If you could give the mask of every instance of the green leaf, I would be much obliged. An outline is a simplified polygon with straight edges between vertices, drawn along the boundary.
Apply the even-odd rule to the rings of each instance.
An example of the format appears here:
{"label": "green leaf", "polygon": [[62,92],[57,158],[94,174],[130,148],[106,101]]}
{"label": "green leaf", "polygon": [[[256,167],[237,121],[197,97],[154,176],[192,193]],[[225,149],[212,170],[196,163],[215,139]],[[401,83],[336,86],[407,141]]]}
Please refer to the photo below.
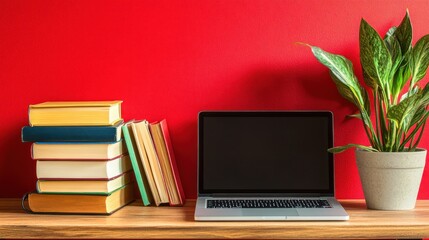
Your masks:
{"label": "green leaf", "polygon": [[415,86],[416,90],[418,93],[419,97],[418,101],[416,105],[416,107],[421,107],[426,108],[428,106],[429,102],[429,82],[422,90],[419,86]]}
{"label": "green leaf", "polygon": [[414,116],[413,116],[411,121],[410,126],[412,126],[418,122],[419,122],[420,116],[423,116],[427,111],[427,107],[429,104],[429,84],[426,84],[426,85],[422,90],[418,91],[418,100],[416,104],[415,105],[416,110]]}
{"label": "green leaf", "polygon": [[[401,46],[399,42],[399,41],[394,34],[394,32],[396,29],[396,27],[392,27],[388,32],[385,37],[384,40],[384,42],[391,56],[392,61],[394,60],[399,62],[400,63],[402,59],[402,53]],[[393,61],[393,65],[391,66],[395,65]]]}
{"label": "green leaf", "polygon": [[410,63],[412,75],[412,86],[419,81],[426,75],[427,69],[429,65],[429,35],[426,35],[420,39],[415,45],[412,51],[412,54],[410,59]]}
{"label": "green leaf", "polygon": [[[426,121],[429,116],[429,111],[425,111],[422,117],[417,122],[415,126],[405,139],[404,139],[399,147],[399,150],[402,151],[407,143],[413,140],[417,132],[420,130],[420,133],[419,140],[423,132],[426,122]],[[417,146],[418,142],[416,145]]]}
{"label": "green leaf", "polygon": [[333,80],[336,85],[339,92],[344,98],[353,103],[357,106],[359,110],[365,110],[369,109],[369,102],[367,94],[364,88],[360,84],[357,78],[354,74],[352,62],[342,56],[334,54],[329,53],[317,47],[310,46],[314,55],[318,61],[330,69],[330,73]]}
{"label": "green leaf", "polygon": [[403,71],[407,69],[401,69],[401,64],[404,59],[402,55],[400,43],[394,34],[397,27],[392,27],[387,33],[384,42],[386,46],[390,53],[392,64],[391,70],[388,78],[391,95],[392,94],[396,100],[404,85],[403,82],[402,74],[397,75],[397,71]]}
{"label": "green leaf", "polygon": [[429,103],[429,84],[427,84],[424,89],[420,89],[420,87],[416,86],[410,91],[403,95],[407,95],[406,98],[414,97],[415,99],[413,106],[412,104],[413,109],[406,114],[408,115],[404,116],[402,123],[402,126],[405,131],[407,131],[413,126],[423,119],[422,118],[426,113],[426,109]]}
{"label": "green leaf", "polygon": [[424,88],[421,93],[422,95],[421,102],[422,106],[426,108],[429,103],[429,82]]}
{"label": "green leaf", "polygon": [[420,91],[420,87],[418,86],[414,86],[414,87],[409,89],[409,91],[402,95],[401,99],[400,100],[401,102],[407,98],[416,94]]}
{"label": "green leaf", "polygon": [[362,120],[363,120],[361,114],[358,112],[354,114],[347,115],[346,118],[356,118]]}
{"label": "green leaf", "polygon": [[378,150],[371,147],[366,146],[357,144],[347,144],[347,145],[335,147],[329,149],[327,150],[331,153],[339,153],[351,148],[357,148],[368,151],[374,152],[378,152]]}
{"label": "green leaf", "polygon": [[318,61],[330,69],[332,73],[341,81],[347,84],[350,82],[358,81],[355,75],[354,75],[352,63],[347,59],[340,55],[332,54],[325,51],[318,47],[310,46],[314,55]]}
{"label": "green leaf", "polygon": [[411,73],[410,68],[408,63],[410,55],[411,55],[409,51],[403,58],[402,62],[400,66],[395,73],[392,83],[392,94],[395,99],[396,100],[401,92],[405,85],[408,81],[411,75]]}
{"label": "green leaf", "polygon": [[387,38],[391,37],[395,37],[394,34],[397,28],[398,27],[394,26],[392,27],[387,31],[384,39],[386,40]]}
{"label": "green leaf", "polygon": [[341,96],[355,105],[356,107],[361,108],[361,105],[357,99],[355,92],[352,87],[349,86],[351,85],[348,85],[334,74],[333,74],[331,70],[330,74],[333,81],[337,87],[337,89]]}
{"label": "green leaf", "polygon": [[384,42],[374,28],[373,28],[362,18],[360,26],[360,32],[359,36],[360,42],[360,52],[361,64],[364,71],[367,76],[375,82],[381,88],[382,92],[386,92],[387,90],[390,73],[392,66],[392,60],[389,51],[386,46]]}
{"label": "green leaf", "polygon": [[406,14],[400,24],[396,29],[394,33],[395,37],[397,38],[399,43],[401,47],[401,51],[404,56],[411,48],[412,38],[412,27],[408,11],[407,9]]}
{"label": "green leaf", "polygon": [[[422,119],[427,113],[426,109],[424,108],[426,107],[419,107],[421,108],[417,109],[414,115],[411,119],[409,123],[409,126],[413,126],[422,120]],[[408,129],[405,130],[408,131]]]}
{"label": "green leaf", "polygon": [[419,98],[419,94],[415,94],[406,98],[398,104],[393,106],[388,110],[387,114],[387,118],[395,122],[396,126],[401,127],[402,127],[405,120],[408,115],[408,117],[414,115],[415,111],[416,111],[415,106]]}
{"label": "green leaf", "polygon": [[369,76],[369,74],[365,71],[366,70],[362,68],[362,71],[365,84],[368,86],[372,89],[376,89],[378,86],[378,81],[376,81]]}
{"label": "green leaf", "polygon": [[[358,82],[357,85],[350,85],[344,84],[344,82],[338,79],[336,75],[332,74],[332,72],[330,72],[331,77],[337,87],[337,89],[341,96],[342,96],[346,99],[355,104],[355,106],[359,109],[360,113],[367,115],[365,116],[370,116],[370,111],[371,111],[369,98],[366,91],[365,90]],[[369,122],[365,121],[366,120],[361,118],[361,114],[356,114],[360,116],[358,118],[362,119],[366,125],[369,126]]]}
{"label": "green leaf", "polygon": [[379,98],[374,98],[374,101],[378,101],[374,104],[377,105],[374,107],[379,109],[376,112],[377,115],[378,113],[378,119],[376,115],[376,119],[379,121],[375,124],[378,124],[379,125],[379,129],[381,136],[380,142],[381,140],[383,144],[382,145],[384,146],[380,146],[380,149],[385,149],[385,143],[387,143],[389,138],[389,134],[386,121],[386,116],[383,110],[383,101]]}

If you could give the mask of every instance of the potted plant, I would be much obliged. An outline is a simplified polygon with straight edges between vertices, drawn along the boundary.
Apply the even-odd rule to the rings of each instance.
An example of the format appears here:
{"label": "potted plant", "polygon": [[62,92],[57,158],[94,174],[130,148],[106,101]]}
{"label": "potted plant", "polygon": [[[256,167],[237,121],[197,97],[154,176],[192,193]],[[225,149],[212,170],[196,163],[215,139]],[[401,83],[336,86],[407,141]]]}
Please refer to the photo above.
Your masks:
{"label": "potted plant", "polygon": [[350,148],[356,148],[356,159],[367,206],[372,209],[393,210],[414,209],[426,159],[426,149],[417,148],[424,131],[429,112],[427,108],[429,103],[429,84],[423,87],[419,85],[426,74],[429,63],[429,35],[425,35],[412,46],[412,25],[407,11],[399,26],[390,28],[383,38],[362,18],[360,25],[359,39],[360,45],[360,60],[364,81],[367,87],[363,87],[354,73],[352,63],[343,56],[329,53],[317,47],[308,45],[319,62],[329,68],[331,77],[341,95],[357,107],[358,113],[349,116],[358,118],[362,121],[364,130],[369,140],[370,146],[355,144],[350,144],[329,149],[330,152],[338,153]]}

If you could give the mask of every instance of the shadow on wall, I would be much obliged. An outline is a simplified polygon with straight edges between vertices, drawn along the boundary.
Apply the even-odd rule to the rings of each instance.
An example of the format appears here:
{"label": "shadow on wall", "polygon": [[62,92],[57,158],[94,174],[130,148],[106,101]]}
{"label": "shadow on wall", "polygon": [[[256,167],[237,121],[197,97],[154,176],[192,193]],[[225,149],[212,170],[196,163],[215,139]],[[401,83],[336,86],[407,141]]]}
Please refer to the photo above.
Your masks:
{"label": "shadow on wall", "polygon": [[31,143],[21,143],[21,128],[26,124],[22,123],[15,123],[15,125],[4,129],[8,131],[2,133],[3,137],[1,149],[4,161],[1,161],[0,172],[1,184],[0,197],[22,197],[23,194],[28,191],[34,191],[36,184],[36,174],[35,161],[30,158]]}
{"label": "shadow on wall", "polygon": [[[356,138],[362,132],[360,121],[347,119],[343,116],[356,112],[356,108],[346,100],[342,98],[338,92],[327,71],[312,71],[307,69],[302,68],[281,70],[261,69],[250,74],[244,78],[246,83],[249,82],[252,84],[245,85],[249,95],[247,99],[249,105],[258,105],[259,109],[300,110],[328,110],[333,112],[335,119],[334,134],[335,144],[344,144],[344,141],[349,141],[348,137]],[[359,178],[354,160],[353,152],[349,152],[335,155],[335,179],[337,179],[335,184],[337,197],[344,198],[359,198],[362,194]],[[343,134],[344,129],[348,134]]]}
{"label": "shadow on wall", "polygon": [[172,130],[170,124],[169,127],[171,140],[173,144],[173,148],[176,160],[177,168],[178,166],[181,182],[187,199],[196,198],[197,194],[196,186],[197,180],[197,118],[195,114],[195,117],[190,120],[189,119],[183,122]]}
{"label": "shadow on wall", "polygon": [[[347,113],[353,113],[354,107],[350,104],[339,95],[334,84],[326,71],[309,71],[307,67],[303,67],[292,69],[270,68],[260,68],[247,72],[241,77],[233,78],[229,84],[218,84],[211,94],[212,98],[203,99],[200,109],[223,110],[334,110],[342,107]],[[187,197],[192,198],[196,197],[197,188],[196,184],[197,152],[197,111],[194,117],[188,121],[182,122],[175,133],[174,139],[176,156],[187,195]],[[339,176],[339,180],[346,183],[339,187],[350,185],[346,182],[357,180],[352,178],[346,178],[345,176],[354,175],[353,168],[347,167],[349,161],[342,161],[339,165],[342,172]]]}
{"label": "shadow on wall", "polygon": [[247,92],[247,96],[246,100],[249,105],[257,105],[262,109],[299,110],[309,110],[313,109],[318,110],[323,109],[327,109],[340,104],[347,105],[337,92],[334,84],[330,79],[327,72],[313,71],[301,67],[293,69],[259,69],[248,73],[242,80],[243,90]]}

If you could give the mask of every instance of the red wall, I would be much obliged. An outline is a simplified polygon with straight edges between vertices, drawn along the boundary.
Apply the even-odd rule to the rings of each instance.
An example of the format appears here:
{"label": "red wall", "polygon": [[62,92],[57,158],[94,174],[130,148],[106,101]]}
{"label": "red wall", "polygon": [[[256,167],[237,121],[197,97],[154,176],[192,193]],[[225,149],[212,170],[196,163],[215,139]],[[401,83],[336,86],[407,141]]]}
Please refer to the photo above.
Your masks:
{"label": "red wall", "polygon": [[[220,109],[269,109],[280,110],[303,109],[326,109],[335,113],[335,143],[339,145],[351,142],[367,144],[361,124],[358,120],[345,121],[344,116],[353,112],[354,108],[339,96],[325,68],[316,62],[309,49],[294,43],[300,40],[346,56],[358,66],[358,33],[360,18],[364,18],[378,30],[384,32],[392,25],[399,23],[408,7],[413,22],[415,40],[429,32],[429,1],[319,0],[199,0],[90,1],[35,1],[1,0],[0,5],[0,72],[2,107],[0,126],[0,197],[19,197],[25,192],[35,188],[35,162],[30,159],[30,144],[20,142],[20,128],[28,124],[27,105],[45,101],[64,100],[123,100],[123,117],[128,120],[133,118],[155,120],[167,117],[182,178],[187,196],[192,198],[196,196],[196,118],[199,110]],[[336,187],[338,198],[363,198],[352,150],[336,156]],[[429,199],[429,169],[425,170],[419,198]],[[420,147],[429,148],[429,138],[425,136]]]}

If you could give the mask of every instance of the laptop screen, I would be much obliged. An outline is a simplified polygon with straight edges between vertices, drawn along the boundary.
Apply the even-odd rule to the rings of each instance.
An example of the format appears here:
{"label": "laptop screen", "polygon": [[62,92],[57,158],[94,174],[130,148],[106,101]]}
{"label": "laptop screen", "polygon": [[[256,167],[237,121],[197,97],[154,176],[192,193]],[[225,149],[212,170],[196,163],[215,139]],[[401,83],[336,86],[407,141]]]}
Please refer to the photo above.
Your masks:
{"label": "laptop screen", "polygon": [[328,112],[201,112],[199,116],[199,186],[199,194],[226,193],[304,193],[315,194],[320,193],[333,194],[333,156],[326,150],[333,146],[332,121],[332,113]]}

